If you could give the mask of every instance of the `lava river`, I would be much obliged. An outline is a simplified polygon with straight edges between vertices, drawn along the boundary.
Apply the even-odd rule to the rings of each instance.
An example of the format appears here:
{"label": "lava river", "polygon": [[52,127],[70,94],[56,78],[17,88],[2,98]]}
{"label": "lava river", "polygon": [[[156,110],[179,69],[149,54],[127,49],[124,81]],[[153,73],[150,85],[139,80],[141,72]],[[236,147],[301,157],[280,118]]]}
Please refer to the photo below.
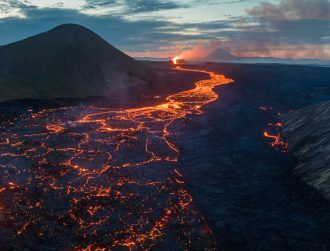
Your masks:
{"label": "lava river", "polygon": [[21,250],[25,248],[33,250],[150,250],[154,249],[169,250],[212,250],[216,248],[211,231],[200,212],[196,209],[192,197],[186,189],[183,176],[177,163],[180,153],[178,147],[169,140],[174,133],[173,122],[190,115],[201,115],[203,106],[217,99],[218,95],[212,90],[216,87],[233,81],[216,73],[199,70],[177,68],[177,70],[195,71],[209,74],[209,79],[197,82],[193,89],[168,96],[164,102],[158,105],[129,109],[115,109],[86,106],[76,106],[43,110],[36,113],[30,111],[9,122],[2,122],[0,129],[0,224],[1,250]]}

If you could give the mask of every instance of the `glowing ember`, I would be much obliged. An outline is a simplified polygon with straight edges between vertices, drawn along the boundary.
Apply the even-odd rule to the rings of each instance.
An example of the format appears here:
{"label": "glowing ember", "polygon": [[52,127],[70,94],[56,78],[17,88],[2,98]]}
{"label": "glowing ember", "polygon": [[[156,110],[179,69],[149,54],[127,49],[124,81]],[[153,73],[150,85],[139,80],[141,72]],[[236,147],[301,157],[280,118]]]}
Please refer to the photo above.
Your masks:
{"label": "glowing ember", "polygon": [[212,232],[194,206],[192,197],[185,188],[185,181],[176,163],[180,153],[178,147],[169,141],[175,126],[173,122],[193,114],[202,114],[201,107],[217,99],[218,95],[213,90],[216,86],[231,83],[232,80],[211,72],[176,68],[182,70],[208,73],[211,78],[196,83],[195,88],[169,96],[163,104],[130,109],[117,110],[97,107],[70,107],[44,110],[37,113],[30,113],[20,116],[16,123],[9,121],[0,125],[0,194],[1,198],[0,211],[1,235],[3,244],[10,243],[19,247],[28,247],[32,244],[47,243],[57,250],[145,250],[166,247],[170,250],[196,247],[200,250],[212,250],[214,243],[211,236]]}

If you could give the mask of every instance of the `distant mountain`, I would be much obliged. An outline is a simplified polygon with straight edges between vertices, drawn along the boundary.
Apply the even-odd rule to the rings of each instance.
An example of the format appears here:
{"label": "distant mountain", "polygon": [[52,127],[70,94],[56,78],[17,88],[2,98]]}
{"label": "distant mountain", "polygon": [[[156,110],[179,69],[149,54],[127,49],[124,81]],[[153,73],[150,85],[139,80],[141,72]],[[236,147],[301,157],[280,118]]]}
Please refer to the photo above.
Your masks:
{"label": "distant mountain", "polygon": [[162,58],[152,57],[135,57],[136,60],[141,61],[147,61],[158,62],[162,62],[171,60],[171,57]]}
{"label": "distant mountain", "polygon": [[330,66],[330,60],[310,59],[299,59],[283,58],[263,57],[240,57],[239,60],[240,63],[260,64],[280,64],[299,65],[306,65],[325,66]]}
{"label": "distant mountain", "polygon": [[238,59],[233,55],[226,51],[226,50],[219,48],[207,56],[202,59],[202,61],[219,62],[234,61]]}
{"label": "distant mountain", "polygon": [[14,99],[19,98],[49,98],[72,97],[101,96],[110,96],[114,90],[127,88],[132,86],[143,85],[150,85],[158,80],[159,76],[153,69],[141,62],[135,60],[118,50],[93,32],[81,26],[73,24],[65,24],[57,27],[51,30],[29,38],[10,44],[4,46],[0,46],[0,100]]}
{"label": "distant mountain", "polygon": [[308,59],[296,59],[284,58],[262,57],[237,57],[235,56],[223,49],[219,48],[220,49],[217,49],[207,56],[203,58],[197,59],[194,60],[196,61],[209,62],[224,62],[235,63],[258,64],[276,64],[309,65],[326,66],[330,66],[330,60]]}
{"label": "distant mountain", "polygon": [[298,162],[294,169],[294,173],[304,181],[304,182],[318,190],[326,199],[330,200],[330,129],[330,102],[326,102],[295,111],[284,116],[282,134],[288,142],[290,151],[297,157]]}

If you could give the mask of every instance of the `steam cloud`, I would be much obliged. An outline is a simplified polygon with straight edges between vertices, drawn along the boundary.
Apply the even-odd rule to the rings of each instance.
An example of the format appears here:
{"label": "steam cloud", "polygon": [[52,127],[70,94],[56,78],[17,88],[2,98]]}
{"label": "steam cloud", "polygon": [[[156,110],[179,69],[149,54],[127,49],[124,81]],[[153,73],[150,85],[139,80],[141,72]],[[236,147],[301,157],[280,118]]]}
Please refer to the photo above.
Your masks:
{"label": "steam cloud", "polygon": [[180,54],[180,57],[187,59],[199,59],[207,56],[211,53],[217,49],[221,47],[221,43],[218,41],[212,40],[202,44],[200,44],[196,46],[191,49],[185,51]]}
{"label": "steam cloud", "polygon": [[200,44],[189,50],[182,53],[181,56],[185,58],[201,58],[218,48],[222,48],[232,53],[237,56],[258,56],[288,58],[311,58],[330,59],[330,0],[281,0],[280,4],[274,4],[267,2],[263,2],[246,11],[249,17],[235,20],[233,18],[232,23],[236,30],[231,32],[223,32],[219,31],[219,36],[224,37],[223,41],[212,41]]}

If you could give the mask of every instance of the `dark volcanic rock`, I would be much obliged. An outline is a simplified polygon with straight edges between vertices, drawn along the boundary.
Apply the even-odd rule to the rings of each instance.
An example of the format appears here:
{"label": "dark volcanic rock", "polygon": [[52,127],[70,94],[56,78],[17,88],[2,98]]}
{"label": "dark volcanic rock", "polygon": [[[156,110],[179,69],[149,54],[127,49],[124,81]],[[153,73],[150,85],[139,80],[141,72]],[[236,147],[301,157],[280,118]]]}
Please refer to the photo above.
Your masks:
{"label": "dark volcanic rock", "polygon": [[282,132],[284,136],[289,142],[289,147],[292,152],[298,159],[298,163],[294,168],[295,174],[300,177],[304,182],[317,189],[326,199],[330,199],[330,102],[327,102],[307,107],[288,114],[283,118],[284,126]]}
{"label": "dark volcanic rock", "polygon": [[[330,99],[329,68],[275,65],[212,64],[208,64],[207,69],[224,74],[236,81],[230,85],[224,85],[218,88],[219,99],[205,107],[203,115],[186,121],[184,129],[178,130],[178,138],[181,154],[182,171],[186,179],[186,184],[194,199],[210,224],[221,250],[227,251],[284,250],[300,250],[309,251],[330,250],[330,203],[324,199],[311,187],[292,175],[291,167],[296,164],[296,159],[289,154],[274,150],[268,145],[269,141],[263,137],[264,130],[268,129],[268,124],[278,122],[278,111],[282,114]],[[272,107],[267,111],[260,110],[260,106]]]}
{"label": "dark volcanic rock", "polygon": [[0,100],[20,98],[50,98],[73,97],[100,96],[108,96],[112,94],[114,90],[123,89],[138,85],[146,86],[156,82],[157,84],[158,76],[154,70],[143,63],[136,61],[112,46],[93,32],[81,26],[72,24],[65,24],[44,33],[7,45],[0,47]]}

